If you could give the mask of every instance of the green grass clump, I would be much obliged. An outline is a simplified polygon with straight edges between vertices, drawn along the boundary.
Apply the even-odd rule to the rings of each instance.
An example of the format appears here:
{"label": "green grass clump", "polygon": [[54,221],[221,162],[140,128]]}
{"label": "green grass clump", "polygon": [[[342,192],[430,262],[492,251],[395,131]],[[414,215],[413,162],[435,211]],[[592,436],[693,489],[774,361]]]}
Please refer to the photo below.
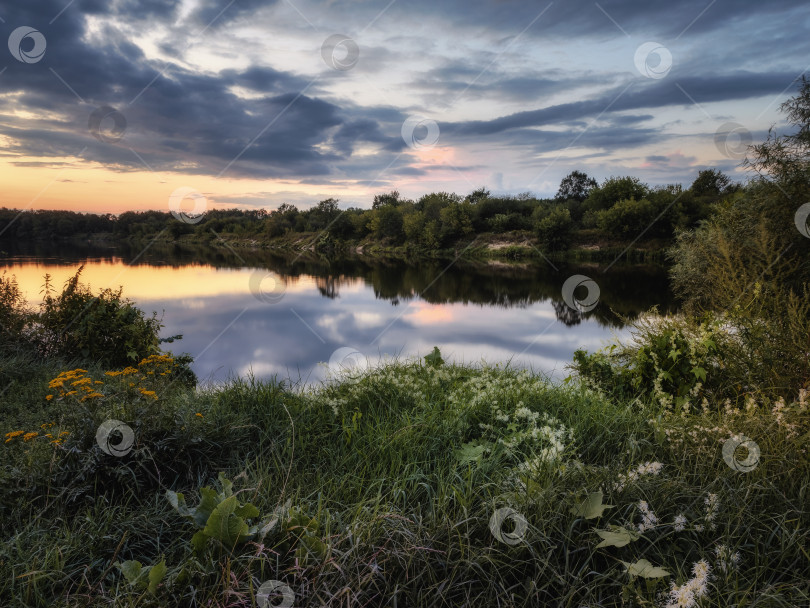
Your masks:
{"label": "green grass clump", "polygon": [[[766,408],[752,400],[744,409],[716,407],[676,413],[661,406],[609,397],[576,381],[557,386],[530,372],[501,367],[446,365],[439,356],[425,361],[397,362],[312,388],[295,387],[283,382],[236,379],[222,387],[203,389],[137,371],[110,375],[91,367],[70,377],[105,378],[100,396],[82,402],[51,387],[65,366],[15,359],[16,367],[27,366],[0,399],[2,431],[63,429],[69,433],[60,444],[19,435],[0,445],[0,514],[4,541],[0,547],[0,603],[4,606],[262,606],[256,595],[266,581],[278,581],[293,606],[665,606],[672,586],[694,585],[693,564],[706,562],[704,606],[796,606],[810,603],[810,569],[807,550],[810,462],[806,451],[809,414],[804,395]],[[133,428],[132,450],[120,456],[104,453],[95,437],[100,424],[113,417]],[[755,440],[761,455],[748,472],[733,469],[747,454],[723,455],[725,441],[739,434]],[[145,393],[120,383],[142,376]]]}

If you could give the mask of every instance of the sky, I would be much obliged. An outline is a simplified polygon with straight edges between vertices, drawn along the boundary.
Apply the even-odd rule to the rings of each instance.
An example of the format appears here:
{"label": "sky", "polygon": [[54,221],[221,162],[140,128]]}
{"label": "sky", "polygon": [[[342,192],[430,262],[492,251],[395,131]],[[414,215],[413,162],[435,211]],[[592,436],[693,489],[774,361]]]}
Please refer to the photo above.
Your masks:
{"label": "sky", "polygon": [[0,12],[0,80],[0,206],[21,209],[61,209],[103,213],[147,209],[196,211],[226,207],[275,209],[285,201],[305,208],[329,197],[339,198],[341,207],[370,207],[374,195],[395,189],[410,199],[435,190],[467,194],[482,186],[497,194],[554,195],[562,177],[576,168],[602,180],[612,175],[635,175],[648,184],[691,183],[702,168],[717,167],[739,181],[747,177],[740,165],[746,143],[764,140],[770,127],[783,128],[779,105],[797,91],[797,81],[810,67],[810,6],[804,0],[690,0],[663,2],[559,0],[554,2],[382,0],[331,2],[296,0],[4,0]]}

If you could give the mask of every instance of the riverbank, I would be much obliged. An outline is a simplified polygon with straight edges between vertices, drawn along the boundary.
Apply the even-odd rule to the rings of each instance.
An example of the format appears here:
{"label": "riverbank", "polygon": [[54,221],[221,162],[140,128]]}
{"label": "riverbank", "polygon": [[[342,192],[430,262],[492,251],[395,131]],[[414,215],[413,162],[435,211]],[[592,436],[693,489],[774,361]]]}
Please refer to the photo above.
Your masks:
{"label": "riverbank", "polygon": [[[666,263],[666,250],[673,245],[671,240],[655,239],[637,243],[605,238],[596,230],[582,230],[574,235],[567,249],[549,250],[543,247],[536,235],[529,231],[514,231],[506,233],[485,233],[461,240],[448,247],[430,250],[413,244],[394,244],[369,238],[358,241],[339,241],[324,237],[321,232],[292,232],[283,236],[271,238],[246,237],[225,233],[211,233],[201,237],[193,233],[174,238],[167,234],[159,234],[152,238],[124,239],[127,243],[154,243],[191,246],[211,246],[250,251],[266,250],[279,253],[300,255],[305,254],[332,257],[359,257],[373,259],[394,259],[415,261],[429,259],[493,260],[512,263],[580,262]],[[66,240],[79,240],[102,246],[121,243],[120,239],[110,233],[99,233]]]}
{"label": "riverbank", "polygon": [[[118,370],[5,356],[0,363],[4,391],[0,416],[4,434],[0,512],[5,539],[0,548],[0,597],[7,606],[253,606],[259,589],[283,591],[273,605],[663,606],[671,590],[699,592],[705,605],[748,605],[767,595],[772,606],[807,606],[810,590],[806,542],[810,528],[806,503],[810,472],[805,441],[794,430],[808,427],[806,403],[760,404],[741,410],[715,407],[674,415],[658,404],[609,398],[576,380],[556,385],[525,371],[444,364],[439,352],[422,360],[397,362],[306,390],[283,382],[239,379],[217,389],[193,389],[173,380],[177,363],[165,357]],[[727,441],[740,433],[756,441],[760,457],[743,469],[744,455],[726,454]],[[112,418],[126,424],[106,435],[98,431]]]}

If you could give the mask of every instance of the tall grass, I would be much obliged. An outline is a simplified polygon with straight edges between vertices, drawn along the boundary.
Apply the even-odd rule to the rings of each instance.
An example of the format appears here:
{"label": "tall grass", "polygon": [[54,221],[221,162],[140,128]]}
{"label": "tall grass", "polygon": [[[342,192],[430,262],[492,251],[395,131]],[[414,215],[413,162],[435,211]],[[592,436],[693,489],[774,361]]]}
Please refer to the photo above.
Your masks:
{"label": "tall grass", "polygon": [[[404,361],[307,390],[280,382],[238,378],[222,388],[201,390],[166,381],[157,390],[159,417],[140,405],[122,410],[136,433],[134,449],[121,458],[105,454],[94,442],[97,421],[113,410],[106,398],[92,401],[96,415],[87,429],[75,422],[65,443],[56,446],[17,437],[0,447],[2,458],[0,597],[4,606],[261,606],[255,595],[264,581],[277,580],[290,587],[296,606],[665,606],[670,585],[687,582],[693,563],[705,558],[713,569],[704,606],[796,606],[810,603],[810,568],[807,555],[809,466],[806,450],[808,410],[803,400],[765,411],[755,404],[739,411],[721,408],[673,415],[658,406],[609,398],[576,382],[555,386],[524,371]],[[189,544],[196,528],[171,508],[165,490],[184,493],[189,506],[197,504],[202,486],[222,490],[216,478],[223,471],[240,504],[253,503],[261,514],[250,521],[280,520],[265,536],[227,548],[212,542],[198,553]],[[15,360],[25,377],[3,394],[0,414],[5,432],[47,423],[68,424],[70,403],[45,400],[54,365]],[[725,464],[722,442],[740,432],[760,444],[761,461],[744,474]],[[596,548],[601,539],[594,531],[617,526],[636,531],[643,522],[639,502],[644,500],[658,520],[627,546]],[[153,592],[128,582],[120,566],[134,559],[148,567],[164,561],[168,570]],[[670,573],[657,579],[629,575],[624,564],[644,559]],[[591,519],[581,502],[601,491],[606,510]],[[740,557],[724,568],[715,551],[719,544]],[[679,514],[687,519],[679,532],[673,523]],[[88,376],[103,376],[103,369],[88,369]],[[710,493],[717,507],[706,506]]]}

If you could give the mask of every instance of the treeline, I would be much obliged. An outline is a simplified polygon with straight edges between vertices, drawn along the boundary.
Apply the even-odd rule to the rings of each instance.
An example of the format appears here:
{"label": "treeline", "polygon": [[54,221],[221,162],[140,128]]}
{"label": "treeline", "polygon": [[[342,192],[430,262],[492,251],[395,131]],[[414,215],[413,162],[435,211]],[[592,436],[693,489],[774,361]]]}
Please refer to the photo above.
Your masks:
{"label": "treeline", "polygon": [[531,232],[548,251],[569,249],[577,232],[590,241],[615,241],[670,239],[680,230],[692,228],[710,215],[715,204],[740,189],[724,173],[711,169],[701,171],[688,190],[679,185],[652,187],[631,176],[607,178],[601,185],[584,173],[575,170],[563,179],[556,197],[540,200],[528,194],[513,196],[494,196],[484,187],[465,196],[444,192],[426,194],[417,200],[405,199],[396,191],[375,195],[371,209],[352,208],[340,210],[337,199],[329,198],[304,211],[287,202],[275,210],[212,210],[191,221],[179,221],[171,213],[158,211],[126,212],[118,216],[75,213],[68,211],[39,211],[21,212],[0,208],[0,238],[21,239],[48,239],[108,233],[116,238],[153,238],[162,234],[171,239],[187,238],[212,239],[224,234],[233,237],[268,239],[299,233],[321,233],[321,244],[373,240],[389,245],[405,244],[429,250],[446,248],[463,239],[482,233]]}

